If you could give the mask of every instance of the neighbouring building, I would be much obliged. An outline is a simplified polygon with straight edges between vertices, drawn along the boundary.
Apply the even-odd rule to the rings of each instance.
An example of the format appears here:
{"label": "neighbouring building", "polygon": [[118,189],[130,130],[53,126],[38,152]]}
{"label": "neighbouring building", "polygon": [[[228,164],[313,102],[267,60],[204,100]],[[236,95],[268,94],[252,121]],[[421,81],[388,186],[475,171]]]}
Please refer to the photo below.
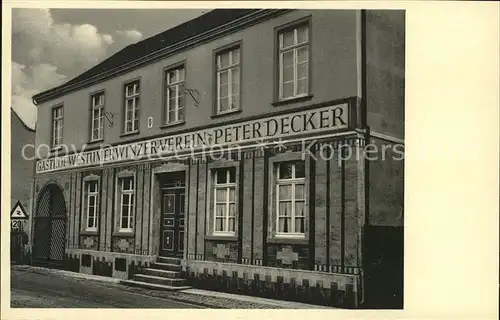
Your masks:
{"label": "neighbouring building", "polygon": [[[377,288],[390,266],[399,265],[389,296],[402,294],[402,281],[403,161],[396,159],[403,149],[404,127],[404,11],[245,9],[218,9],[127,47],[67,83],[34,96],[38,111],[36,146],[39,158],[36,164],[34,222],[32,236],[34,262],[86,273],[117,277],[132,285],[156,284],[179,288],[190,286],[347,307],[363,307],[371,288]],[[384,271],[375,267],[386,251],[383,238],[398,244]],[[368,144],[376,150],[369,160],[361,154]]]}
{"label": "neighbouring building", "polygon": [[19,263],[28,262],[30,248],[26,246],[31,225],[30,221],[33,195],[33,183],[35,164],[34,159],[35,155],[33,147],[28,147],[34,145],[35,141],[35,130],[29,125],[11,108],[11,148],[10,152],[11,162],[11,173],[10,204],[11,210],[15,210],[19,204],[27,216],[15,219],[11,224],[11,261]]}

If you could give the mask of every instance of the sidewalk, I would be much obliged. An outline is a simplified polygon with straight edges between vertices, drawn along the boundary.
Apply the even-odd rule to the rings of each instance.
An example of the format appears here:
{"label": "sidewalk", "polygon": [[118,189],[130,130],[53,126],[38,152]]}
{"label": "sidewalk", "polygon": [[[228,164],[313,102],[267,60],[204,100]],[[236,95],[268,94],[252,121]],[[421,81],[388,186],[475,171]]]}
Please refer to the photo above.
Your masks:
{"label": "sidewalk", "polygon": [[50,275],[102,282],[106,282],[118,287],[123,290],[170,300],[189,303],[207,308],[234,309],[334,309],[328,307],[295,302],[276,300],[242,295],[225,293],[213,291],[196,289],[189,289],[178,291],[168,291],[152,290],[136,287],[125,286],[120,284],[120,279],[100,276],[83,274],[62,270],[23,265],[11,265],[12,269],[41,274]]}

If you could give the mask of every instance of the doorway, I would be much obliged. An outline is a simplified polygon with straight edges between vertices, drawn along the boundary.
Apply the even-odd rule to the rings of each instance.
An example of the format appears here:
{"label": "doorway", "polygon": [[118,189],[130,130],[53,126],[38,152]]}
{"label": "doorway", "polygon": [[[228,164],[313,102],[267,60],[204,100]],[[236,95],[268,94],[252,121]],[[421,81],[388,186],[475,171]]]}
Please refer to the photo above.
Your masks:
{"label": "doorway", "polygon": [[66,224],[67,218],[66,205],[62,190],[55,184],[49,184],[41,191],[37,202],[36,211],[34,217],[33,262],[34,264],[50,266],[55,268],[62,267],[65,252],[66,242]]}
{"label": "doorway", "polygon": [[186,198],[185,171],[177,172],[164,174],[159,176],[160,188],[161,213],[160,234],[160,247],[159,256],[183,258],[185,223],[185,204]]}

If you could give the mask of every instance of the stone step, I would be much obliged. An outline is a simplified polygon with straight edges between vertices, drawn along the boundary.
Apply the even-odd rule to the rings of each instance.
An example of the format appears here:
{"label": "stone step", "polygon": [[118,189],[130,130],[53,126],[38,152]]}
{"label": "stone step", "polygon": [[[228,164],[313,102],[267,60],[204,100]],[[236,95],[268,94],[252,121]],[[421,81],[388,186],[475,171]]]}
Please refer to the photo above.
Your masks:
{"label": "stone step", "polygon": [[164,263],[156,262],[155,263],[151,263],[151,268],[156,269],[158,269],[170,271],[176,271],[180,272],[182,269],[182,265]]}
{"label": "stone step", "polygon": [[147,268],[142,271],[143,274],[148,275],[160,277],[169,278],[179,278],[182,272],[176,271],[165,270],[161,269]]}
{"label": "stone step", "polygon": [[131,280],[121,280],[120,282],[121,284],[133,287],[139,287],[147,289],[155,290],[170,291],[176,291],[189,289],[192,287],[188,286],[174,286],[157,284],[139,281]]}
{"label": "stone step", "polygon": [[160,277],[142,274],[137,274],[133,275],[132,280],[137,281],[150,283],[163,285],[172,286],[182,286],[186,285],[186,280],[184,279],[176,279]]}
{"label": "stone step", "polygon": [[181,260],[180,258],[168,257],[157,257],[157,262],[161,263],[170,264],[180,265],[181,264]]}

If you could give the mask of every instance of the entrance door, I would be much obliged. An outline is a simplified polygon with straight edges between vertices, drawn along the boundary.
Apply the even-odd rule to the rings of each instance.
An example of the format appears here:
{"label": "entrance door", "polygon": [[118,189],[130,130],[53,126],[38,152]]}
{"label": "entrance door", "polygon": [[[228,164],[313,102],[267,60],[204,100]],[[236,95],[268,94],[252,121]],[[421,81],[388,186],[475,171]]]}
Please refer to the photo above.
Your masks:
{"label": "entrance door", "polygon": [[164,179],[161,186],[161,217],[160,248],[160,256],[178,257],[182,258],[183,254],[185,221],[185,179],[184,172],[173,174],[167,175]]}

